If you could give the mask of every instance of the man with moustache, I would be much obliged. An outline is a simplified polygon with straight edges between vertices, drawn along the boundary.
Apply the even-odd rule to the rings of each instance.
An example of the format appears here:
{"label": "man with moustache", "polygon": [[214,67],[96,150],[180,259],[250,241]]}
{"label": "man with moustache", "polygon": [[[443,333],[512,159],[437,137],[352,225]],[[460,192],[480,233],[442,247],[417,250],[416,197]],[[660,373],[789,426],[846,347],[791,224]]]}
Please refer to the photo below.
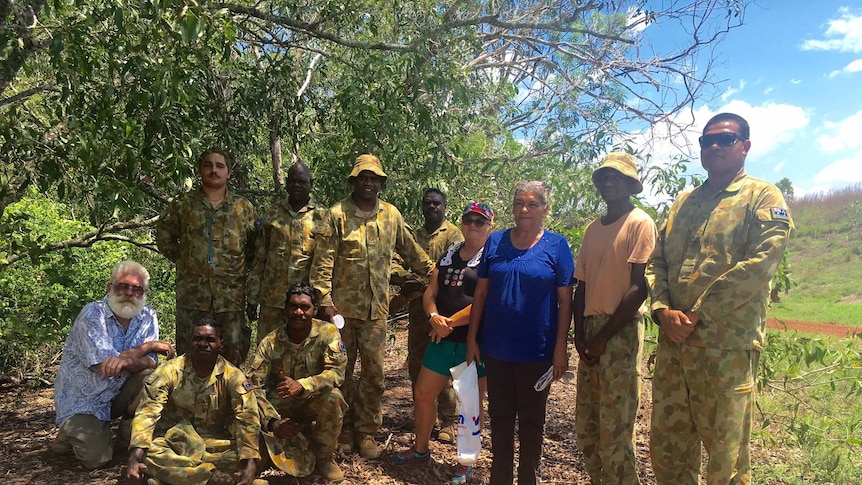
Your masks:
{"label": "man with moustache", "polygon": [[333,459],[347,405],[338,387],[343,383],[347,359],[346,348],[336,327],[332,324],[315,318],[319,304],[316,290],[305,282],[292,285],[286,293],[281,326],[262,340],[253,358],[249,376],[257,395],[264,441],[274,465],[292,476],[308,476],[314,467],[327,481],[340,482],[345,476]]}
{"label": "man with moustache", "polygon": [[315,203],[310,197],[313,181],[310,169],[301,161],[289,167],[286,183],[287,198],[271,205],[263,215],[259,238],[255,245],[254,265],[248,279],[248,299],[247,314],[250,320],[258,320],[258,303],[260,308],[257,332],[258,343],[271,332],[283,326],[284,296],[290,286],[309,279],[310,264],[314,253],[315,234],[324,217],[326,210]]}
{"label": "man with moustache", "polygon": [[[311,272],[311,283],[322,295],[321,304],[326,315],[331,317],[340,313],[345,319],[345,325],[341,332],[347,351],[348,358],[344,388],[346,400],[350,406],[341,438],[345,451],[358,447],[361,456],[368,459],[378,458],[380,450],[373,437],[382,423],[382,397],[384,390],[383,369],[389,299],[389,284],[393,257],[397,252],[412,271],[426,282],[433,267],[432,262],[414,239],[396,207],[379,199],[378,195],[387,177],[378,158],[370,153],[357,157],[348,179],[353,188],[352,194],[331,207],[318,240]],[[362,355],[361,375],[357,385],[351,380],[357,355]]]}
{"label": "man with moustache", "polygon": [[700,483],[702,443],[709,457],[705,475],[709,484],[751,484],[750,443],[755,384],[760,354],[765,343],[765,316],[770,283],[783,256],[793,223],[782,193],[774,185],[747,175],[743,166],[751,145],[748,121],[734,113],[720,113],[708,121],[699,140],[702,164],[709,177],[703,185],[680,195],[673,204],[658,239],[647,275],[651,288],[653,320],[659,323],[660,329],[653,381],[653,410],[650,435],[653,467],[658,484],[686,485]]}
{"label": "man with moustache", "polygon": [[123,261],[114,266],[104,299],[87,304],[78,315],[65,342],[60,366],[55,383],[54,401],[59,432],[51,447],[56,452],[72,452],[87,470],[98,468],[110,461],[113,453],[111,422],[114,418],[125,417],[120,429],[128,431],[130,420],[136,409],[145,377],[156,365],[156,353],[172,358],[175,350],[168,342],[160,341],[156,311],[145,303],[150,276],[146,268],[134,261]]}
{"label": "man with moustache", "polygon": [[227,183],[231,175],[231,161],[227,152],[220,150],[207,150],[199,157],[198,164],[201,186],[173,200],[156,224],[156,242],[159,249],[167,258],[176,264],[176,338],[178,353],[183,354],[190,350],[188,338],[191,334],[191,326],[202,318],[213,317],[223,325],[223,356],[236,365],[242,365],[250,349],[251,331],[246,324],[246,275],[251,264],[257,218],[255,208],[248,200],[228,190]]}
{"label": "man with moustache", "polygon": [[130,483],[139,483],[146,478],[147,485],[233,485],[267,485],[267,480],[255,479],[259,454],[259,424],[256,399],[251,385],[241,370],[221,356],[221,324],[210,318],[204,318],[194,324],[190,340],[192,351],[157,368],[148,379],[139,407],[134,417],[126,477]]}
{"label": "man with moustache", "polygon": [[[423,306],[422,295],[427,285],[422,282],[421,278],[402,267],[400,258],[396,258],[393,264],[391,280],[393,284],[401,287],[400,293],[392,301],[402,298],[409,300],[408,349],[407,361],[409,376],[414,387],[420,371],[426,349],[430,341],[431,324]],[[438,188],[430,188],[424,191],[421,203],[421,208],[424,219],[424,225],[412,233],[416,241],[428,255],[432,261],[438,261],[452,245],[464,240],[461,230],[446,218],[446,197]],[[438,417],[440,421],[439,442],[454,443],[456,434],[456,422],[458,418],[457,399],[450,382],[438,396]],[[390,305],[390,309],[397,307],[396,303]]]}

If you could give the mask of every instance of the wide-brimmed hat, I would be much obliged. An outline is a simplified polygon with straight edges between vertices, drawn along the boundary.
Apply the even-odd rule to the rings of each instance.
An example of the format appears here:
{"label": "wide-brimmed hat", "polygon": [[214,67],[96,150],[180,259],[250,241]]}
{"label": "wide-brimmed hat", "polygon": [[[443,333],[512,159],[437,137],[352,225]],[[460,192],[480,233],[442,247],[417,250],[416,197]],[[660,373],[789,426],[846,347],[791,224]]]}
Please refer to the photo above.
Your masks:
{"label": "wide-brimmed hat", "polygon": [[348,181],[352,181],[353,178],[357,176],[363,171],[369,171],[380,177],[386,179],[387,177],[386,173],[382,170],[382,165],[378,157],[371,154],[363,154],[356,158],[351,172],[348,177]]}
{"label": "wide-brimmed hat", "polygon": [[600,171],[606,169],[612,169],[631,179],[634,183],[635,190],[632,194],[637,194],[643,191],[643,186],[638,175],[636,159],[630,154],[623,152],[613,152],[608,154],[602,163],[592,174],[592,181],[596,184],[596,174]]}
{"label": "wide-brimmed hat", "polygon": [[480,202],[476,202],[474,201],[467,205],[464,210],[462,214],[462,218],[468,214],[473,213],[477,214],[483,217],[489,221],[493,222],[495,216],[494,212],[487,204]]}

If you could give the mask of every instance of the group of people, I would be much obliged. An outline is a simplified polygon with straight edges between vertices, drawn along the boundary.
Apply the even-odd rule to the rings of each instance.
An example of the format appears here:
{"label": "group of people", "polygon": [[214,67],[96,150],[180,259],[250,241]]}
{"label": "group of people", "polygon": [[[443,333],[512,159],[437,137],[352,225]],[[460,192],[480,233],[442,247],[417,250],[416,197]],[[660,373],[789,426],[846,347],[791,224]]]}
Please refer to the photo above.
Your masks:
{"label": "group of people", "polygon": [[[270,465],[298,478],[316,471],[330,482],[345,477],[334,457],[336,449],[376,460],[382,451],[374,437],[382,423],[383,363],[392,283],[400,287],[399,301],[409,300],[408,368],[414,395],[414,445],[386,457],[392,466],[417,465],[431,461],[430,440],[439,417],[438,441],[454,442],[458,433],[458,404],[451,386],[452,367],[475,361],[480,397],[487,393],[492,458],[490,484],[513,484],[516,428],[519,446],[517,480],[520,485],[539,484],[543,434],[550,383],[565,376],[569,367],[568,341],[572,323],[579,361],[574,427],[592,483],[639,483],[634,447],[634,427],[640,402],[641,362],[647,296],[651,296],[651,316],[660,329],[654,376],[650,452],[658,484],[699,483],[701,442],[708,452],[707,483],[750,483],[750,432],[758,358],[763,347],[766,298],[793,223],[779,189],[745,173],[744,162],[751,144],[748,123],[736,114],[722,113],[708,121],[699,140],[707,182],[677,198],[660,230],[632,198],[643,190],[634,156],[611,152],[591,175],[608,211],[586,227],[576,261],[565,238],[543,227],[550,210],[549,185],[535,181],[517,182],[512,197],[513,228],[493,231],[495,212],[485,203],[474,201],[461,212],[460,228],[446,219],[446,197],[439,189],[426,189],[421,202],[424,225],[411,232],[397,208],[377,196],[388,178],[377,156],[359,155],[348,178],[353,193],[326,210],[311,199],[312,173],[302,162],[288,169],[286,200],[274,204],[259,217],[251,203],[227,189],[232,164],[226,152],[208,151],[199,158],[200,188],[174,199],[157,225],[157,245],[177,266],[177,359],[172,344],[160,340],[155,310],[145,305],[150,275],[142,265],[128,261],[115,265],[104,299],[87,305],[76,318],[65,346],[55,389],[58,432],[53,449],[72,451],[87,469],[105,465],[112,457],[111,422],[120,417],[118,440],[130,440],[127,476],[131,483],[184,485],[210,483],[261,484],[256,472]],[[468,482],[473,467],[458,463],[450,483]],[[252,345],[248,320],[257,320],[257,348],[243,372]],[[361,359],[360,376],[353,377],[357,356]],[[156,366],[158,353],[170,359]]]}

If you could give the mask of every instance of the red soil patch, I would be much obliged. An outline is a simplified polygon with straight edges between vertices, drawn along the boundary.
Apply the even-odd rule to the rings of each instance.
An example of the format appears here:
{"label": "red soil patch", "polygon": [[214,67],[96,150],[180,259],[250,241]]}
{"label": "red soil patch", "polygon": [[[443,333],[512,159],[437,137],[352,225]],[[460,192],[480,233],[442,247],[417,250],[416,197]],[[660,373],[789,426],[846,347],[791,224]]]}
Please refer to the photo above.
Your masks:
{"label": "red soil patch", "polygon": [[844,325],[827,323],[798,321],[796,320],[780,320],[769,318],[767,321],[767,328],[788,331],[795,331],[803,333],[809,333],[833,336],[838,337],[858,337],[862,338],[862,327],[853,327]]}

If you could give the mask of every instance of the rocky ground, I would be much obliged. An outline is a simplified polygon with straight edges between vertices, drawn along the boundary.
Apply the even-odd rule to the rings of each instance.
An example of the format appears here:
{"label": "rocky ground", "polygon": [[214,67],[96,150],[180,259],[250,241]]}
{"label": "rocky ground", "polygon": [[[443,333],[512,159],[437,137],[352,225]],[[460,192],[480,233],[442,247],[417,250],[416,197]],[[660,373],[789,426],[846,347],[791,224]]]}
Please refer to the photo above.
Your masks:
{"label": "rocky ground", "polygon": [[[19,384],[8,382],[0,387],[0,469],[1,485],[38,484],[93,484],[104,485],[121,483],[125,453],[119,449],[107,468],[89,472],[80,467],[72,457],[54,455],[47,446],[56,434],[51,389],[37,380]],[[542,475],[545,484],[577,484],[588,483],[574,431],[575,384],[559,382],[552,385],[548,407]],[[406,350],[406,330],[403,322],[396,325],[388,346],[386,365],[387,390],[384,396],[384,422],[377,439],[386,445],[386,454],[409,446],[412,438],[408,425],[412,418],[412,402],[409,379],[403,366]],[[368,461],[355,455],[337,457],[346,475],[345,484],[416,485],[435,485],[447,483],[455,460],[455,446],[432,442],[433,463],[427,466],[398,468],[390,466],[383,460]],[[637,428],[637,452],[641,481],[645,484],[654,483],[648,452],[648,424],[651,411],[651,382],[645,378]],[[801,322],[771,322],[772,327],[821,332],[839,336],[857,335],[862,329],[805,324]],[[321,484],[326,482],[316,475],[299,480],[270,470],[263,473],[272,485],[303,484]],[[471,484],[487,483],[490,464],[488,434],[483,437],[483,453]],[[753,451],[754,463],[781,459],[773,451],[756,447]]]}

